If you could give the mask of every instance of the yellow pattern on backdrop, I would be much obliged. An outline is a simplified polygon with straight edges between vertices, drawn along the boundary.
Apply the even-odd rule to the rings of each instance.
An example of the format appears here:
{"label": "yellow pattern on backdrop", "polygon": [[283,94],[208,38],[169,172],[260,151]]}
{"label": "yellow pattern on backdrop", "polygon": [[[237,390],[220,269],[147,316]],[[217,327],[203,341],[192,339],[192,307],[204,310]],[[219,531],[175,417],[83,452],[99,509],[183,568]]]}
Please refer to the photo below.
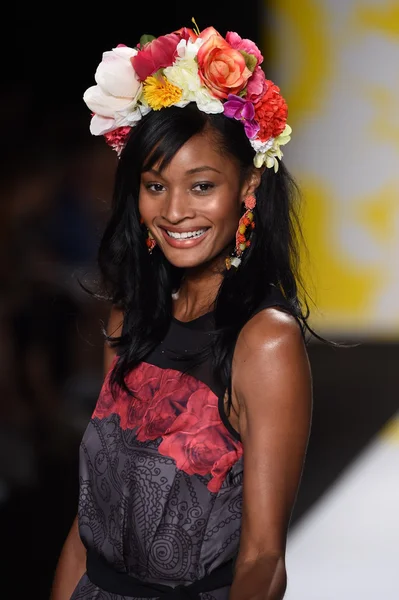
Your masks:
{"label": "yellow pattern on backdrop", "polygon": [[[395,58],[399,58],[399,2],[369,0],[368,4],[352,0],[341,2],[303,0],[300,4],[292,0],[281,0],[271,6],[267,3],[267,13],[272,10],[273,27],[265,28],[264,48],[273,58],[271,71],[289,105],[289,122],[293,129],[292,141],[284,153],[288,165],[301,186],[305,201],[304,230],[311,263],[304,257],[304,275],[305,283],[316,302],[312,324],[326,333],[336,332],[338,336],[348,334],[394,339],[399,337],[399,72]],[[368,56],[374,60],[376,51],[381,64],[367,72]],[[363,171],[365,180],[351,176],[350,161],[357,164],[357,173]],[[344,134],[341,147],[336,143],[338,126]],[[376,162],[376,155],[387,158],[385,164]],[[352,153],[345,153],[348,139]],[[347,196],[340,194],[347,184]],[[321,135],[327,138],[325,149]],[[345,68],[352,76],[347,78]]]}
{"label": "yellow pattern on backdrop", "polygon": [[[314,309],[315,319],[321,323],[325,322],[326,318],[332,318],[339,319],[342,325],[349,326],[351,322],[351,314],[356,312],[359,318],[366,319],[368,308],[365,302],[368,291],[377,279],[382,284],[381,275],[376,268],[372,269],[368,268],[360,269],[349,261],[347,256],[338,253],[330,236],[331,224],[335,217],[332,210],[333,204],[328,192],[320,181],[312,180],[309,176],[306,180],[306,200],[303,212],[303,231],[309,253],[309,260],[304,253],[302,275],[310,294],[316,305]],[[351,288],[351,294],[344,293]],[[350,319],[347,324],[346,318]]]}

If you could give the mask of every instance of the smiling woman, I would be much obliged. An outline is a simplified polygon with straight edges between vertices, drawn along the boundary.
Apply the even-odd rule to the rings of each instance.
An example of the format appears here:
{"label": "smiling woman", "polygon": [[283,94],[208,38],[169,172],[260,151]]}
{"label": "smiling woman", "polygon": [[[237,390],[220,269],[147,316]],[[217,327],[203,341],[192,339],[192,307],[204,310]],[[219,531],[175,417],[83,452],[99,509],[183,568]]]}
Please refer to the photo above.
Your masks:
{"label": "smiling woman", "polygon": [[[214,260],[224,252],[227,256],[241,216],[242,199],[252,194],[260,183],[261,171],[255,167],[248,172],[248,177],[241,179],[238,161],[232,157],[227,160],[223,153],[222,143],[215,130],[208,124],[204,124],[201,132],[192,136],[177,152],[170,163],[161,170],[152,168],[142,172],[139,202],[139,209],[142,219],[167,260],[175,266],[184,268],[195,267]],[[182,116],[178,110],[176,117],[179,122]]]}
{"label": "smiling woman", "polygon": [[279,600],[285,595],[285,539],[303,468],[311,421],[312,388],[304,334],[310,330],[298,291],[296,234],[300,231],[296,216],[298,191],[283,163],[280,146],[289,140],[285,102],[276,85],[266,79],[260,66],[263,58],[255,43],[229,31],[224,38],[212,27],[201,31],[183,28],[156,40],[146,37],[135,48],[119,47],[106,54],[96,73],[97,85],[87,91],[84,98],[92,111],[92,133],[103,135],[119,155],[112,210],[98,253],[103,289],[110,303],[110,316],[105,343],[105,380],[81,444],[79,508],[77,518],[65,543],[55,577],[52,600],[111,597],[117,600],[191,597],[206,600]]}

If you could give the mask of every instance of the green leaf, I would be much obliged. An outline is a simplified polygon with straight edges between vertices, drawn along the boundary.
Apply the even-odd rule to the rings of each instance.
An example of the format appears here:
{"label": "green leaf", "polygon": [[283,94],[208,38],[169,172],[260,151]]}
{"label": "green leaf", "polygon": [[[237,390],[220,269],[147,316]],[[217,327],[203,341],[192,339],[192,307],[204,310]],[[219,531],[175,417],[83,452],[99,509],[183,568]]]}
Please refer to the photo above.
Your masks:
{"label": "green leaf", "polygon": [[140,38],[140,47],[142,47],[147,43],[155,39],[155,36],[154,36],[150,34],[143,34]]}
{"label": "green leaf", "polygon": [[242,50],[240,50],[240,51],[243,56],[245,60],[245,63],[248,69],[252,72],[253,72],[256,66],[257,62],[257,60],[255,56],[246,52]]}

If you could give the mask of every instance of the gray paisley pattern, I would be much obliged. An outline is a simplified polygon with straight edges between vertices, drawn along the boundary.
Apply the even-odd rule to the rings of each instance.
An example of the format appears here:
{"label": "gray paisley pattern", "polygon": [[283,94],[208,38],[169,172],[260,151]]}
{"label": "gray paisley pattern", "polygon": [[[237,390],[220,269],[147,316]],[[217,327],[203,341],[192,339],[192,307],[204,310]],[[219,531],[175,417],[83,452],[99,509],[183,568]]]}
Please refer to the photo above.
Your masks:
{"label": "gray paisley pattern", "polygon": [[[177,407],[171,420],[170,394],[172,371],[148,364],[151,383],[151,399],[147,391],[141,396],[111,398],[108,377],[104,383],[95,410],[82,439],[80,450],[80,490],[78,511],[80,535],[87,548],[93,548],[117,570],[128,573],[144,582],[173,586],[187,584],[203,577],[217,567],[236,555],[240,536],[242,493],[242,453],[239,442],[232,437],[219,416],[217,396],[202,382],[191,376],[185,389],[180,382]],[[134,600],[98,589],[84,574],[70,600],[86,599],[97,600]],[[229,588],[225,588],[201,595],[202,600],[227,600]],[[153,419],[156,412],[156,434],[150,438],[155,427],[147,427],[147,439],[136,433],[145,430],[146,420]],[[159,449],[163,442],[174,456],[161,454]],[[159,435],[163,417],[168,423],[163,435]],[[206,441],[200,436],[204,427],[207,433]],[[198,410],[188,407],[195,399]],[[137,375],[146,383],[145,372]]]}

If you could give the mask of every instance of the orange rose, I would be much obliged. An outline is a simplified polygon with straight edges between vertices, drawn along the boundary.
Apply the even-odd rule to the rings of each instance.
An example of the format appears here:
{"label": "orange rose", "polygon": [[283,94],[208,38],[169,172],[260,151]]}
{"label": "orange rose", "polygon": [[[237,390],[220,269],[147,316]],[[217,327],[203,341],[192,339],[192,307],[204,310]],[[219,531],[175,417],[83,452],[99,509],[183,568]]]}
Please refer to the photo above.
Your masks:
{"label": "orange rose", "polygon": [[203,83],[214,96],[220,99],[226,99],[229,94],[238,95],[245,87],[252,74],[246,65],[243,55],[237,50],[233,49],[219,33],[212,27],[208,27],[203,31],[199,37],[205,40],[198,50],[197,58],[199,71],[199,75]]}

